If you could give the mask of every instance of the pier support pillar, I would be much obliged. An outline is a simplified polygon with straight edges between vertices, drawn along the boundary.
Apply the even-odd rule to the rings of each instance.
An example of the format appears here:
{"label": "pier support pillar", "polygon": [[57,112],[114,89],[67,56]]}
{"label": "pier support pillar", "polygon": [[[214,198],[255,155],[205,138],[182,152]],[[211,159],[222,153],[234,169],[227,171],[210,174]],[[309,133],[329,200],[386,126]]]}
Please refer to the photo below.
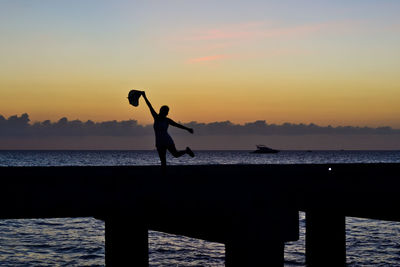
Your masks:
{"label": "pier support pillar", "polygon": [[225,254],[225,267],[241,267],[245,266],[264,267],[284,267],[284,243],[279,241],[269,242],[270,241],[258,242],[249,242],[238,240],[234,242],[228,242],[225,246],[226,253]]}
{"label": "pier support pillar", "polygon": [[147,267],[149,266],[148,250],[148,230],[144,224],[138,223],[130,219],[118,218],[107,218],[105,221],[105,261],[107,267],[124,266]]}
{"label": "pier support pillar", "polygon": [[323,266],[330,266],[335,267],[346,266],[346,243],[345,220],[345,216],[334,212],[325,211],[321,212],[314,211],[306,212],[306,263],[308,267]]}

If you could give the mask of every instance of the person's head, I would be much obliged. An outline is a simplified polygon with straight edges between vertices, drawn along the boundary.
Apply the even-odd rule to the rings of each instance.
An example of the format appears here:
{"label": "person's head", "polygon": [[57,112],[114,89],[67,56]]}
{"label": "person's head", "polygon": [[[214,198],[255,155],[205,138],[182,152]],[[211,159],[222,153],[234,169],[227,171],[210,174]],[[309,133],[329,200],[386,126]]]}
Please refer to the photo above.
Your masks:
{"label": "person's head", "polygon": [[160,109],[159,115],[162,117],[166,117],[168,115],[169,111],[169,107],[165,105],[163,105]]}

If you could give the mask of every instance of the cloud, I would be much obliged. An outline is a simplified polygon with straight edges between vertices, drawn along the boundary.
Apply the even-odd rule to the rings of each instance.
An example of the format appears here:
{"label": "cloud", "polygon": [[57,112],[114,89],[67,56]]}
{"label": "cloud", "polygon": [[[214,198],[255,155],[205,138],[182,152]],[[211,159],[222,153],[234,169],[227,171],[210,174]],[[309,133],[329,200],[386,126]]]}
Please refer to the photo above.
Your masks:
{"label": "cloud", "polygon": [[[265,55],[267,56],[272,53],[276,54],[277,56],[286,55],[285,53],[275,53],[274,51],[278,49],[296,50],[298,51],[303,49],[291,42],[286,44],[289,47],[274,46],[272,40],[289,40],[305,38],[319,34],[345,33],[353,32],[361,27],[363,22],[346,20],[348,21],[333,21],[303,24],[301,25],[289,25],[282,22],[276,22],[266,21],[237,23],[217,26],[212,28],[194,29],[186,30],[179,33],[174,38],[168,37],[169,46],[180,52],[184,51],[188,54],[195,55],[185,61],[192,63],[219,60],[229,58],[221,55],[228,53],[235,58],[248,58],[248,53],[257,53],[259,57]],[[199,57],[198,54],[212,54],[216,55]],[[266,46],[260,46],[261,42],[266,42]],[[299,53],[304,55],[304,50]],[[297,52],[292,54],[300,54]]]}
{"label": "cloud", "polygon": [[310,25],[290,27],[283,27],[264,29],[251,29],[245,30],[233,28],[234,29],[213,29],[200,32],[193,36],[186,39],[187,40],[199,41],[216,40],[225,40],[229,39],[246,40],[252,40],[260,38],[268,38],[286,36],[292,35],[293,36],[297,35],[311,33],[321,30],[323,27],[323,25],[320,24],[316,25]]}
{"label": "cloud", "polygon": [[368,134],[400,134],[400,129],[393,129],[390,127],[381,127],[375,128],[367,127],[345,126],[331,127],[333,126],[319,126],[313,123],[307,124],[299,123],[301,124],[284,123],[280,125],[267,123],[263,120],[259,120],[254,122],[249,122],[242,125],[233,123],[229,121],[222,122],[204,123],[191,122],[186,125],[195,129],[196,129],[196,133],[200,135],[290,135],[329,134]]}
{"label": "cloud", "polygon": [[79,120],[69,120],[64,117],[55,122],[48,120],[31,124],[29,122],[29,116],[25,113],[19,117],[16,115],[12,116],[7,119],[0,115],[0,136],[81,136],[118,136],[141,135],[148,135],[153,133],[151,127],[139,125],[136,120],[117,121],[94,122],[90,120],[83,122]]}
{"label": "cloud", "polygon": [[338,32],[343,32],[353,30],[360,25],[359,21],[336,21],[313,23],[298,25],[283,25],[276,22],[246,22],[238,24],[231,24],[209,29],[203,29],[193,30],[189,33],[184,33],[180,40],[187,41],[206,41],[235,40],[250,41],[258,39],[292,37],[292,38],[299,37],[303,37],[317,33]]}
{"label": "cloud", "polygon": [[[14,115],[7,119],[0,115],[0,136],[5,137],[44,137],[49,136],[53,137],[60,136],[112,136],[116,137],[131,136],[153,136],[153,129],[152,125],[139,125],[136,120],[94,122],[90,120],[83,122],[79,120],[70,120],[63,118],[55,122],[47,120],[40,122],[30,123],[29,115],[25,113],[20,116]],[[192,122],[183,124],[194,129],[197,136],[219,136],[223,135],[230,136],[261,135],[269,136],[274,135],[374,135],[383,135],[400,134],[400,129],[393,129],[390,127],[380,127],[376,128],[351,126],[319,126],[315,124],[301,124],[284,123],[279,125],[275,124],[269,124],[263,120],[251,122],[243,124],[236,124],[229,121],[205,123]],[[171,127],[170,132],[175,135],[185,134],[181,130]]]}

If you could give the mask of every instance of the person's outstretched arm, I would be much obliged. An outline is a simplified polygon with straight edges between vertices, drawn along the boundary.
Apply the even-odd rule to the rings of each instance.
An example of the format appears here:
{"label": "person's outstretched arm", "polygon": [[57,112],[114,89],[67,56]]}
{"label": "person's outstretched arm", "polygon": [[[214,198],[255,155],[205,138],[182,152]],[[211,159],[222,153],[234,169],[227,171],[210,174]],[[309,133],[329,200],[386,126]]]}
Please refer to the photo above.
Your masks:
{"label": "person's outstretched arm", "polygon": [[178,123],[177,123],[171,119],[168,119],[170,125],[171,125],[178,128],[186,130],[193,134],[193,132],[194,132],[192,128],[189,128],[182,125]]}
{"label": "person's outstretched arm", "polygon": [[154,119],[156,119],[158,115],[155,111],[150,102],[147,98],[145,93],[144,91],[142,92],[143,98],[144,98],[146,103],[149,108],[152,115]]}

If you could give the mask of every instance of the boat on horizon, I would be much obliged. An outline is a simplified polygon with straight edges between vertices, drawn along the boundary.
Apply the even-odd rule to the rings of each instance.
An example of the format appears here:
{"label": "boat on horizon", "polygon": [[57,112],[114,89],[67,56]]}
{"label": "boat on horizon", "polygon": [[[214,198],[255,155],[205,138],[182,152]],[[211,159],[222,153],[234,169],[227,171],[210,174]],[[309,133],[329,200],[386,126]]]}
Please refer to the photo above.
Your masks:
{"label": "boat on horizon", "polygon": [[256,145],[257,148],[258,149],[249,153],[264,154],[278,153],[279,151],[280,150],[276,150],[268,147],[264,145]]}

